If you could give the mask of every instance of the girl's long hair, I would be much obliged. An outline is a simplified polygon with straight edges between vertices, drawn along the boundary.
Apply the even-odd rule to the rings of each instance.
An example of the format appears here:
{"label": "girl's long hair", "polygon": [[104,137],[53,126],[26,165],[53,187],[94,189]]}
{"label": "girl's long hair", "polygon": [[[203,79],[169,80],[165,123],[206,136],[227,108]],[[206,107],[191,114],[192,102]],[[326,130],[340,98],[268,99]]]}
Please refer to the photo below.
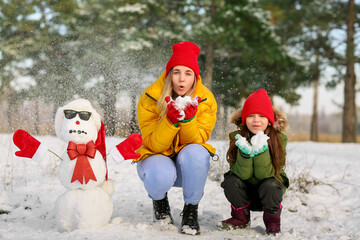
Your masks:
{"label": "girl's long hair", "polygon": [[[271,158],[271,161],[275,171],[275,175],[277,179],[281,181],[280,170],[285,166],[286,160],[286,156],[285,151],[283,148],[281,139],[279,133],[287,128],[287,122],[285,114],[280,111],[280,110],[273,108],[274,111],[275,121],[274,125],[270,125],[266,128],[265,133],[269,136],[268,145],[269,150]],[[239,112],[237,111],[233,116],[231,122],[236,124],[239,128],[238,133],[242,136],[249,140],[251,135],[251,133],[249,129],[241,124],[241,111]],[[236,138],[230,142],[229,148],[227,152],[227,160],[232,166],[236,162],[238,149],[236,145],[235,146]]]}
{"label": "girl's long hair", "polygon": [[[175,101],[175,99],[177,96],[175,92],[173,91],[172,86],[171,75],[172,77],[172,69],[171,69],[166,77],[164,82],[164,86],[161,94],[158,100],[157,101],[157,106],[160,110],[159,121],[160,122],[167,113],[167,104],[165,100],[166,95],[167,96],[171,96]],[[196,85],[197,80],[196,79],[196,75],[194,74],[195,75],[195,79],[193,85],[185,95],[186,96],[188,96],[195,97],[193,96]]]}

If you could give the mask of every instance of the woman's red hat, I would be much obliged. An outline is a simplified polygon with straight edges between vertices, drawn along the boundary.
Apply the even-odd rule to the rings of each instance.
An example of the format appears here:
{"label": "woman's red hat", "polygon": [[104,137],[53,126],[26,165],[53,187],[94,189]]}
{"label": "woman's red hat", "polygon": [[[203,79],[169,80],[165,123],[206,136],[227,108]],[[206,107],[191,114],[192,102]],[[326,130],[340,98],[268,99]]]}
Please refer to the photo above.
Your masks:
{"label": "woman's red hat", "polygon": [[191,42],[187,41],[183,42],[181,42],[177,43],[172,46],[173,53],[171,57],[166,66],[166,76],[167,76],[170,70],[174,67],[178,65],[182,65],[191,68],[194,72],[197,78],[198,78],[199,74],[199,67],[197,59],[200,52],[200,48],[195,44]]}

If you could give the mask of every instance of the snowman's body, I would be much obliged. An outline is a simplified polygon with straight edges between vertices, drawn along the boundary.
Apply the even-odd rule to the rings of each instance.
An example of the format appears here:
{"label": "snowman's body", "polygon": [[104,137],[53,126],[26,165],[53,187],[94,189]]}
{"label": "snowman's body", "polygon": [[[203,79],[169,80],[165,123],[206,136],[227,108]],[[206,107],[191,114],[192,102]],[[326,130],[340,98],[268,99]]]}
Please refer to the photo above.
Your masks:
{"label": "snowman's body", "polygon": [[[75,229],[96,229],[107,224],[112,216],[113,206],[111,199],[114,189],[112,181],[107,179],[105,133],[105,128],[101,121],[100,116],[88,100],[82,99],[77,99],[58,109],[55,118],[55,130],[58,138],[68,143],[67,149],[61,157],[62,160],[58,174],[61,184],[68,190],[58,198],[55,204],[55,213],[56,225],[60,231],[71,231]],[[20,129],[14,133],[13,139],[14,143],[20,150],[14,153],[16,156],[34,159],[36,161],[40,161],[45,156],[49,149],[24,130]],[[142,145],[142,140],[139,134],[133,133],[125,140],[112,149],[109,154],[114,161],[118,163],[130,159],[138,158],[142,156],[134,151]]]}
{"label": "snowman's body", "polygon": [[95,176],[97,181],[90,180],[86,185],[83,181],[83,185],[78,181],[71,182],[74,170],[76,164],[78,159],[71,160],[66,152],[61,156],[62,160],[58,173],[59,179],[62,185],[68,189],[82,189],[87,190],[99,185],[105,181],[106,169],[105,161],[99,151],[96,151],[95,157],[93,159],[89,157],[88,158],[90,165]]}
{"label": "snowman's body", "polygon": [[55,207],[55,214],[56,224],[59,231],[71,231],[75,229],[96,229],[107,224],[111,217],[113,210],[113,205],[109,195],[101,187],[97,186],[87,190],[79,189],[74,189],[66,192],[57,199]]}
{"label": "snowman's body", "polygon": [[[75,174],[75,169],[77,164],[82,165],[78,163],[80,155],[71,160],[67,151],[61,156],[62,160],[60,167],[58,176],[61,183],[68,190],[57,199],[55,207],[55,213],[56,223],[59,231],[71,231],[75,229],[95,229],[105,225],[109,222],[113,211],[113,204],[110,198],[112,193],[105,191],[102,184],[105,182],[106,170],[106,164],[100,152],[95,149],[95,155],[91,157],[86,155],[86,165],[92,168],[87,168],[86,173],[91,172],[95,175],[95,179],[86,180],[85,175],[80,174],[80,179],[72,179]],[[55,121],[55,129],[58,137],[68,143],[72,142],[78,145],[85,145],[91,141],[96,142],[101,124],[100,117],[87,100],[80,99],[72,102],[58,109]],[[80,113],[82,114],[91,113],[89,118],[80,117]],[[66,116],[66,110],[73,111],[72,115]]]}
{"label": "snowman's body", "polygon": [[71,160],[66,152],[62,156],[63,161],[60,166],[59,173],[59,178],[62,184],[69,190],[60,196],[57,200],[55,206],[55,212],[56,224],[60,232],[61,231],[71,231],[75,229],[95,229],[107,224],[111,217],[113,210],[113,204],[109,195],[100,185],[105,180],[106,168],[105,163],[100,153],[97,150],[94,159],[89,158],[89,162],[97,180],[98,181],[89,180],[88,184],[82,184],[78,181],[71,182],[72,177],[77,159],[78,158]]}

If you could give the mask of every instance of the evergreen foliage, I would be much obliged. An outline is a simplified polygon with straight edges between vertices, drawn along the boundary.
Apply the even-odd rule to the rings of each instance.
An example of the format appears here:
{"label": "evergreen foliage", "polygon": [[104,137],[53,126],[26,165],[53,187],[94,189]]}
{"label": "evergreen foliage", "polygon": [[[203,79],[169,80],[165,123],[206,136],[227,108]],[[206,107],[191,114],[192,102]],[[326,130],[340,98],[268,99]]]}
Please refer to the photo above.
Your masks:
{"label": "evergreen foliage", "polygon": [[[137,96],[165,69],[165,65],[171,54],[170,50],[173,43],[187,40],[195,42],[202,49],[199,61],[204,82],[211,88],[220,105],[226,107],[238,107],[243,99],[259,88],[266,88],[270,95],[283,97],[289,104],[296,104],[300,97],[296,91],[298,87],[312,82],[322,72],[330,66],[336,70],[328,84],[334,86],[343,81],[345,52],[340,52],[333,35],[334,31],[345,31],[346,2],[331,0],[322,1],[276,0],[265,1],[235,0],[152,0],[148,1],[142,0],[35,0],[31,1],[9,0],[0,2],[0,101],[8,101],[10,114],[18,101],[30,99],[40,99],[56,108],[69,100],[79,97],[89,98],[102,109],[108,135],[119,134],[120,123],[125,121],[116,111],[116,105],[124,92],[132,97],[131,132],[137,131],[135,113]],[[20,76],[29,78],[25,85],[17,80]],[[356,31],[359,25],[357,20]]]}

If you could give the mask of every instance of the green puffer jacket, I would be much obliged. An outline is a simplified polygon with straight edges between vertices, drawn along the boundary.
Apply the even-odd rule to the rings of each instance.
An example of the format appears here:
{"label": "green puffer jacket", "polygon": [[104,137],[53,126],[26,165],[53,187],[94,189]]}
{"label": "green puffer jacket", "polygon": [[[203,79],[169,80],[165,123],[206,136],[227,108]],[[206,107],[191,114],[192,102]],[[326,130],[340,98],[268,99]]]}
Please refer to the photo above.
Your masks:
{"label": "green puffer jacket", "polygon": [[[275,171],[271,162],[271,159],[269,149],[262,153],[253,157],[247,156],[241,153],[241,152],[238,148],[237,158],[235,164],[230,166],[230,171],[236,175],[241,179],[247,181],[252,184],[258,184],[261,180],[272,177],[275,177]],[[289,180],[282,167],[280,174],[282,178],[282,182],[287,189],[289,186]],[[280,132],[280,136],[284,150],[286,151],[287,140],[287,136]],[[229,133],[230,141],[232,141],[235,137],[235,135],[239,132],[237,131]]]}

